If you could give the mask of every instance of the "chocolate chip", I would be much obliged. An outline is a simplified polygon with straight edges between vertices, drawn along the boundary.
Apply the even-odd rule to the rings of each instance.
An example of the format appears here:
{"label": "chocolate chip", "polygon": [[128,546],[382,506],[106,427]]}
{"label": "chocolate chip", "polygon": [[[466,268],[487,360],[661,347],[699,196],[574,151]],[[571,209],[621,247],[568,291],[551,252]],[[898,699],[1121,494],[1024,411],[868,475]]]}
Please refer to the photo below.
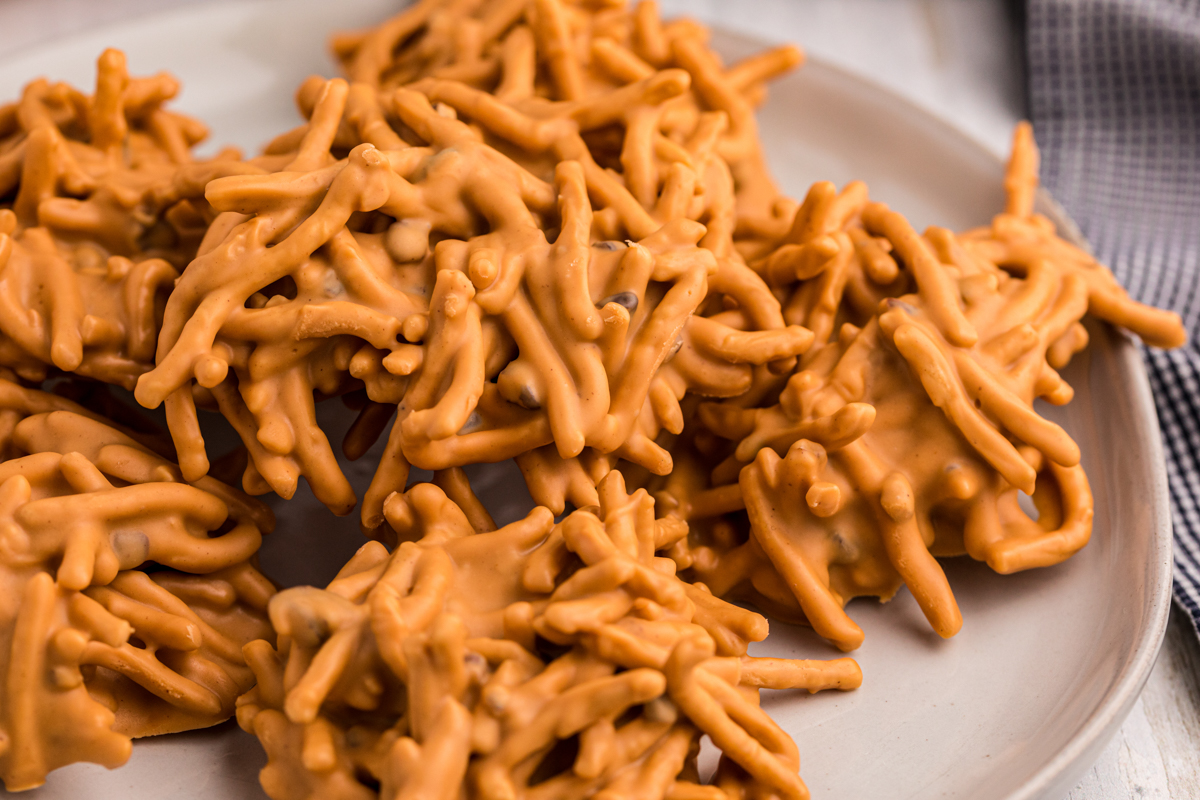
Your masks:
{"label": "chocolate chip", "polygon": [[637,309],[639,302],[637,294],[631,291],[626,291],[615,294],[605,298],[598,303],[598,307],[602,308],[609,303],[615,303],[625,308],[632,314]]}

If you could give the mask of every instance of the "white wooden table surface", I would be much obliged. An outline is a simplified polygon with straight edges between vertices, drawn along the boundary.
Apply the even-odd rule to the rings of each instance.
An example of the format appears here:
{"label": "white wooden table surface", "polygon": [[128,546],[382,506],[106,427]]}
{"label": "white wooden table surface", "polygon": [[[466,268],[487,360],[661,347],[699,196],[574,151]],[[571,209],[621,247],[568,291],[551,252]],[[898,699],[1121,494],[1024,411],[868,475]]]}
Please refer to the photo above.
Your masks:
{"label": "white wooden table surface", "polygon": [[[666,14],[684,13],[771,41],[797,41],[810,53],[871,78],[953,122],[998,154],[1006,154],[1013,125],[1024,115],[1023,62],[1020,41],[1003,0],[675,0],[659,0]],[[1145,690],[1116,737],[1066,800],[1192,800],[1200,797],[1200,646],[1184,615],[1173,608],[1166,641]],[[102,25],[204,0],[0,0],[0,58],[38,43]]]}

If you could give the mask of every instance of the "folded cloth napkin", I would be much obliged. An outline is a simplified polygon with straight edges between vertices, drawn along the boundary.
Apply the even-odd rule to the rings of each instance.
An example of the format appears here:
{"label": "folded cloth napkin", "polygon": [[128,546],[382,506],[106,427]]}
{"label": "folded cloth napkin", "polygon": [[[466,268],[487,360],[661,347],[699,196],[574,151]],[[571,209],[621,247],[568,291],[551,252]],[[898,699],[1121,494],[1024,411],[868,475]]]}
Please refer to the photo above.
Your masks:
{"label": "folded cloth napkin", "polygon": [[1031,112],[1042,157],[1041,175],[1043,183],[1076,220],[1095,251],[1137,300],[1179,312],[1188,330],[1190,343],[1175,352],[1144,350],[1165,448],[1175,540],[1175,596],[1200,633],[1200,218],[1200,0],[1030,0],[1027,9],[1027,47]]}

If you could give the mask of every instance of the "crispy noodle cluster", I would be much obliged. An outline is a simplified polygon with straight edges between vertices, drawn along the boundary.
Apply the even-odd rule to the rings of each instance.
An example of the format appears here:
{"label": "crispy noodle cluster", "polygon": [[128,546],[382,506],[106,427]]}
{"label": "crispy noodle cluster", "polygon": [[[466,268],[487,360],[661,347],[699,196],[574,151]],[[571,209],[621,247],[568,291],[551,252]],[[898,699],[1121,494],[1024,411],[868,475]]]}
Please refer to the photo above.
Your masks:
{"label": "crispy noodle cluster", "polygon": [[273,525],[272,513],[262,504],[208,477],[193,486],[183,483],[177,467],[83,408],[67,400],[0,379],[0,445],[8,459],[0,464],[0,777],[11,791],[41,786],[48,771],[79,760],[115,767],[128,760],[132,738],[210,726],[233,715],[236,698],[254,683],[241,651],[246,642],[272,636],[266,610],[275,587],[252,565],[262,537]]}
{"label": "crispy noodle cluster", "polygon": [[[748,657],[747,644],[767,636],[767,620],[676,578],[674,562],[655,554],[687,534],[687,526],[672,518],[654,519],[654,502],[644,490],[628,495],[620,472],[611,472],[598,486],[599,507],[577,510],[558,523],[544,506],[508,526],[475,528],[466,512],[430,483],[388,497],[384,514],[405,541],[391,553],[375,541],[364,546],[325,590],[302,586],[278,593],[269,606],[279,648],[260,640],[244,648],[259,683],[238,701],[238,723],[258,736],[269,754],[262,785],[274,800],[473,797],[488,800],[552,798],[806,798],[796,745],[758,706],[759,689],[853,689],[862,679],[854,660],[810,661]],[[696,762],[701,735],[708,735],[723,754],[711,785],[700,785]]]}
{"label": "crispy noodle cluster", "polygon": [[[766,274],[785,299],[785,316],[812,329],[819,339],[791,376],[767,376],[747,394],[728,402],[698,404],[695,428],[677,442],[676,472],[655,486],[660,503],[671,514],[693,522],[692,542],[673,551],[678,563],[717,594],[747,598],[781,619],[806,619],[818,633],[845,651],[861,644],[863,632],[842,610],[848,599],[869,594],[888,600],[903,583],[914,595],[935,631],[946,637],[957,632],[963,621],[937,557],[967,554],[1003,574],[1060,563],[1088,542],[1094,509],[1078,446],[1063,429],[1034,410],[1034,399],[1065,405],[1074,394],[1058,373],[1088,341],[1085,314],[1124,327],[1155,347],[1179,347],[1185,335],[1178,316],[1133,302],[1104,266],[1056,235],[1052,222],[1034,211],[1037,154],[1029,125],[1019,126],[1006,179],[1008,206],[988,227],[957,235],[936,226],[919,236],[901,214],[868,200],[864,186],[815,184],[796,216],[786,244],[822,254],[820,270],[804,279]],[[1019,505],[1019,492],[1030,494],[1039,514],[1033,519]]]}
{"label": "crispy noodle cluster", "polygon": [[[678,165],[696,172],[689,217],[709,216],[715,242],[735,232],[726,227],[735,222],[739,239],[779,236],[786,230],[796,203],[778,192],[766,169],[753,109],[764,100],[766,82],[799,66],[804,55],[792,44],[774,48],[726,69],[708,45],[709,30],[686,17],[664,23],[654,2],[578,4],[556,0],[504,0],[488,3],[477,0],[424,0],[372,30],[335,36],[331,44],[349,79],[386,92],[402,86],[414,87],[472,117],[496,116],[512,123],[491,134],[526,151],[523,158],[535,158],[558,133],[564,119],[575,121],[596,164],[616,171],[629,191],[648,211],[663,201],[662,186],[669,181],[676,188],[666,197],[679,203],[680,183],[692,180]],[[591,110],[602,97],[612,110],[600,116]],[[529,115],[542,123],[531,127],[518,114]]]}
{"label": "crispy noodle cluster", "polygon": [[[149,408],[165,402],[185,476],[201,476],[208,469],[195,404],[215,404],[238,429],[252,457],[243,482],[246,490],[291,496],[302,474],[330,509],[346,514],[357,501],[313,415],[315,398],[365,390],[365,405],[343,448],[350,457],[363,453],[394,417],[384,456],[362,508],[364,527],[378,533],[383,527],[382,498],[404,486],[410,464],[433,471],[516,457],[536,500],[554,510],[596,504],[595,484],[620,457],[660,476],[673,468],[671,454],[654,442],[662,431],[681,432],[683,396],[733,397],[749,389],[754,366],[786,372],[813,341],[808,329],[785,323],[779,302],[735,246],[743,187],[751,198],[764,193],[741,185],[725,156],[760,163],[756,142],[734,153],[727,121],[735,114],[718,101],[795,63],[793,51],[725,72],[702,46],[704,31],[691,24],[662,39],[680,53],[700,52],[705,60],[659,58],[637,78],[598,73],[596,90],[573,100],[504,101],[465,82],[431,77],[400,88],[310,78],[297,95],[309,122],[268,145],[262,173],[223,177],[207,184],[207,202],[222,212],[167,303],[157,367],[138,382],[137,399]],[[597,163],[588,133],[608,129],[624,140],[623,151],[641,165],[618,174]],[[497,31],[526,41],[528,58],[544,58],[518,12]],[[642,137],[628,117],[640,108],[656,120]],[[528,12],[552,14],[559,4],[536,3]],[[618,21],[632,35],[634,16]],[[795,207],[780,199],[771,213]]]}
{"label": "crispy noodle cluster", "polygon": [[[1089,540],[1094,506],[1076,442],[1033,405],[1073,399],[1060,372],[1089,341],[1088,314],[1165,348],[1184,343],[1179,317],[1132,302],[1105,267],[1065,240],[1035,207],[1038,156],[1029,125],[1019,126],[1005,180],[1007,207],[986,227],[958,234],[936,226],[920,233],[858,183],[815,183],[801,204],[781,194],[768,173],[754,114],[769,81],[803,61],[788,45],[726,67],[694,20],[662,21],[651,0],[419,0],[378,27],[332,39],[346,79],[308,78],[295,94],[304,122],[246,161],[234,151],[195,161],[204,126],[164,107],[179,89],[172,77],[130,78],[120,51],[103,53],[93,96],[39,79],[0,112],[0,775],[10,791],[40,786],[49,770],[78,760],[118,766],[130,756],[131,738],[209,726],[233,715],[267,750],[262,786],[276,800],[803,800],[796,743],[760,709],[759,689],[855,689],[862,679],[856,662],[750,658],[747,646],[767,636],[767,620],[732,600],[811,627],[843,651],[859,647],[864,634],[843,609],[854,596],[889,598],[906,585],[939,635],[952,637],[963,621],[938,558],[966,554],[1002,573],[1061,563]],[[261,538],[275,523],[267,507],[216,479],[238,471],[245,492],[292,498],[302,477],[331,511],[348,515],[359,501],[316,417],[316,403],[339,397],[358,414],[340,448],[347,459],[382,452],[360,510],[368,542],[326,587],[276,588],[256,567]],[[510,459],[520,467],[537,508],[500,529],[472,490],[463,467]],[[210,462],[199,411],[218,411],[238,433],[242,449]],[[142,407],[164,407],[170,442],[106,384],[132,389]],[[702,779],[698,757],[703,736],[722,753],[713,777]],[[433,471],[432,482],[407,486],[412,467]],[[69,373],[49,394],[27,387]]]}
{"label": "crispy noodle cluster", "polygon": [[[51,367],[132,389],[139,375],[153,367],[156,341],[166,299],[176,278],[192,257],[212,215],[202,197],[181,197],[175,183],[181,168],[196,168],[189,149],[208,133],[201,123],[163,107],[180,89],[176,80],[165,73],[149,78],[130,78],[122,52],[109,49],[98,59],[96,93],[89,97],[66,84],[37,80],[26,86],[19,102],[0,106],[0,364],[30,381],[41,381]],[[236,155],[224,152],[212,164],[228,162]]]}

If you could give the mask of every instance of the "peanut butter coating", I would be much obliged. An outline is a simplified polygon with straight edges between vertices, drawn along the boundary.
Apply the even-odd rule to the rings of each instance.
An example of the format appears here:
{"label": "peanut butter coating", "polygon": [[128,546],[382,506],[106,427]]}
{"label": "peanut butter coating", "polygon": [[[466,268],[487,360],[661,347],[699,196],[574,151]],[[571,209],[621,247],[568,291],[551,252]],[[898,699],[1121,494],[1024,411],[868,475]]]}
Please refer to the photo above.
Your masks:
{"label": "peanut butter coating", "polygon": [[[570,115],[584,132],[590,153],[600,166],[614,169],[635,199],[648,210],[664,199],[660,187],[677,163],[695,169],[705,190],[710,178],[733,183],[737,203],[721,206],[711,221],[719,228],[737,225],[742,239],[752,239],[762,230],[785,229],[796,204],[780,195],[768,173],[758,138],[754,107],[763,100],[767,81],[798,67],[804,57],[798,48],[784,44],[727,68],[707,45],[709,30],[692,19],[662,20],[653,1],[591,5],[551,0],[466,3],[432,0],[414,4],[392,19],[368,31],[335,35],[331,44],[349,80],[386,92],[402,86],[421,87],[435,102],[442,101],[473,118],[494,114],[509,119],[508,130],[525,132],[521,148],[552,134],[550,124],[529,128],[507,113],[506,106],[541,119]],[[686,194],[675,191],[667,194],[671,202],[686,201]],[[705,165],[709,155],[716,155],[722,163]],[[709,173],[710,168],[727,173],[724,177]]]}
{"label": "peanut butter coating", "polygon": [[[252,458],[242,485],[290,497],[302,475],[333,511],[346,514],[357,502],[314,418],[313,398],[364,389],[369,400],[343,449],[358,455],[391,424],[385,454],[362,508],[364,528],[383,536],[382,498],[403,487],[410,465],[438,470],[517,457],[536,500],[554,509],[596,503],[595,483],[621,458],[663,475],[672,469],[670,454],[654,442],[662,430],[680,431],[684,395],[734,396],[748,389],[755,364],[786,371],[813,341],[809,330],[786,324],[778,301],[735,246],[740,190],[755,194],[730,165],[756,159],[757,147],[735,147],[745,132],[725,135],[729,112],[715,98],[730,96],[730,77],[700,48],[704,31],[685,25],[664,39],[681,51],[639,77],[597,73],[586,95],[489,94],[468,82],[431,73],[405,86],[309,79],[297,94],[309,123],[276,139],[253,165],[265,173],[216,178],[205,189],[209,205],[222,212],[167,303],[156,368],[139,380],[137,399],[151,408],[165,401],[181,464],[189,478],[204,474],[208,464],[196,418],[195,403],[215,403],[240,432]],[[596,161],[607,156],[589,137],[602,130],[625,137],[621,152],[645,167],[619,177]],[[761,82],[796,60],[754,69],[746,74]],[[493,33],[524,39],[515,17]]]}
{"label": "peanut butter coating", "polygon": [[180,197],[173,187],[180,169],[203,169],[206,165],[193,163],[190,148],[208,134],[203,124],[164,107],[180,88],[174,78],[164,73],[148,78],[129,77],[122,52],[108,49],[98,60],[96,92],[90,97],[67,85],[39,79],[26,86],[19,101],[0,107],[0,199],[0,227],[0,364],[35,382],[55,368],[132,389],[139,375],[152,367],[165,300],[181,270],[191,260],[212,216],[202,198]]}
{"label": "peanut butter coating", "polygon": [[12,456],[0,464],[0,777],[12,791],[41,786],[48,771],[81,760],[116,767],[129,758],[131,738],[211,726],[233,715],[235,698],[254,682],[240,650],[247,641],[271,635],[265,612],[275,587],[252,565],[263,534],[273,526],[271,511],[256,501],[212,479],[186,485],[176,466],[70,401],[0,380],[0,420],[19,420],[4,428],[4,451]]}
{"label": "peanut butter coating", "polygon": [[[254,641],[244,648],[259,684],[238,701],[238,722],[261,739],[270,760],[260,777],[274,800],[313,798],[586,798],[594,795],[649,798],[774,796],[806,799],[795,743],[758,708],[759,688],[853,689],[862,675],[850,658],[826,662],[748,658],[747,644],[767,636],[766,620],[678,579],[672,561],[655,555],[688,534],[686,525],[672,518],[654,519],[653,500],[643,491],[627,494],[620,472],[610,472],[598,485],[599,506],[574,512],[557,524],[544,506],[500,530],[474,530],[464,510],[432,483],[388,496],[384,512],[403,541],[390,555],[379,543],[366,544],[325,590],[303,587],[282,591],[269,605],[279,647]],[[700,785],[694,760],[703,734],[724,752],[712,785]],[[466,484],[451,483],[470,506]]]}
{"label": "peanut butter coating", "polygon": [[[823,636],[845,651],[861,645],[863,633],[841,609],[850,598],[869,594],[888,600],[902,584],[910,589],[936,632],[951,637],[963,621],[937,557],[966,554],[1003,574],[1060,563],[1088,543],[1094,507],[1078,446],[1062,428],[1038,414],[1032,402],[1068,403],[1074,394],[1058,373],[1089,340],[1081,321],[1089,313],[1161,346],[1179,346],[1185,337],[1178,316],[1132,302],[1105,267],[1057,236],[1050,221],[1033,212],[1037,155],[1030,128],[1019,126],[1006,181],[1008,204],[990,226],[958,235],[937,227],[917,235],[903,216],[869,199],[862,184],[813,186],[777,254],[755,265],[790,294],[784,313],[828,340],[805,353],[798,371],[785,378],[759,374],[757,388],[732,402],[698,404],[692,434],[678,441],[679,456],[693,461],[656,485],[659,502],[673,515],[700,523],[691,545],[675,548],[676,562],[719,594],[745,597],[785,619],[805,619]],[[820,268],[799,281],[773,263],[788,246],[806,251],[797,260]],[[1031,519],[1019,505],[1019,492],[1030,494],[1039,514]]]}
{"label": "peanut butter coating", "polygon": [[[1074,393],[1058,373],[1088,342],[1086,316],[1124,327],[1156,347],[1184,343],[1178,317],[1132,302],[1105,267],[1060,238],[1035,208],[1037,153],[1029,125],[1019,126],[1005,180],[1007,206],[988,226],[958,234],[935,227],[920,233],[859,183],[814,185],[799,205],[778,192],[765,163],[753,114],[768,81],[800,64],[800,51],[783,46],[726,67],[694,20],[661,21],[654,2],[577,4],[568,0],[421,0],[376,28],[333,38],[346,79],[308,78],[295,93],[304,124],[275,138],[258,158],[191,158],[204,126],[164,108],[178,88],[171,78],[131,79],[117,50],[100,57],[95,95],[37,80],[0,113],[0,373],[35,384],[58,370],[133,389],[142,406],[165,406],[173,447],[120,427],[113,404],[80,404],[0,378],[0,779],[13,791],[40,785],[49,770],[76,761],[123,764],[132,738],[211,725],[234,714],[268,752],[261,783],[273,798],[801,800],[798,747],[759,707],[759,689],[855,689],[862,679],[856,663],[749,658],[747,646],[767,636],[767,620],[728,601],[746,600],[776,618],[805,622],[842,651],[861,645],[863,633],[843,609],[849,598],[911,591],[937,634],[952,637],[964,623],[938,558],[966,554],[1003,573],[1060,563],[1088,542],[1094,511],[1078,445],[1033,402],[1068,403]],[[335,514],[359,503],[316,419],[315,404],[339,395],[360,412],[341,446],[351,459],[386,441],[360,513],[372,538],[326,588],[275,589],[256,569],[258,545],[274,521],[264,505],[214,479],[198,410],[218,410],[242,438],[245,492],[292,497],[302,476]],[[525,519],[498,529],[461,467],[514,458],[538,506]],[[704,735],[723,753],[712,783],[701,784],[696,759]],[[412,466],[433,471],[433,482],[406,487]]]}

